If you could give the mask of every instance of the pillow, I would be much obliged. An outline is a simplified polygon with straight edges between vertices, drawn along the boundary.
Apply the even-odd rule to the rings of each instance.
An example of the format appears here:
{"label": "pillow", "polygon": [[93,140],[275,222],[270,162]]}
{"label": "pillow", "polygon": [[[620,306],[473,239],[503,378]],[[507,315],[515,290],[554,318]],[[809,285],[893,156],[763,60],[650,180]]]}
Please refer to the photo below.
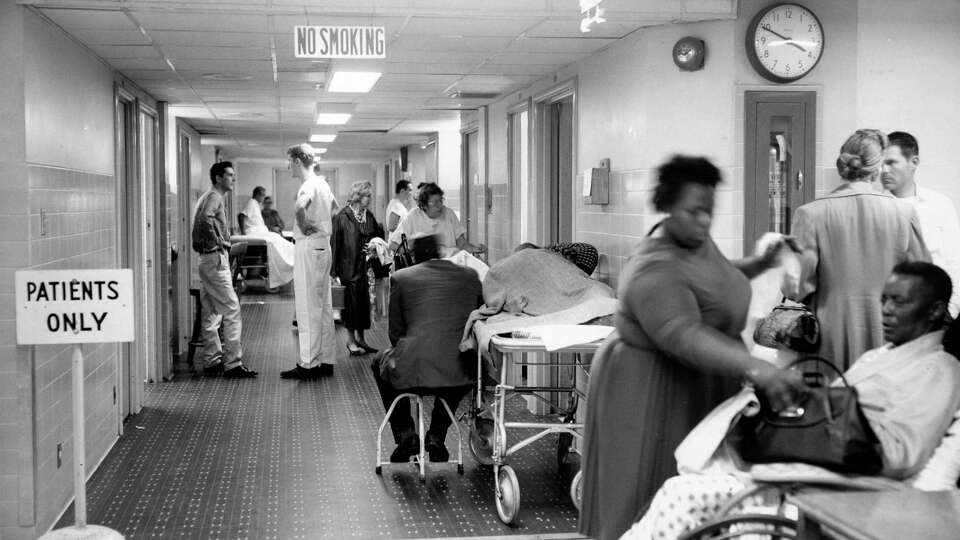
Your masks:
{"label": "pillow", "polygon": [[957,487],[960,476],[960,410],[958,410],[943,439],[923,468],[913,477],[907,481],[915,488],[924,491],[935,491],[948,490]]}

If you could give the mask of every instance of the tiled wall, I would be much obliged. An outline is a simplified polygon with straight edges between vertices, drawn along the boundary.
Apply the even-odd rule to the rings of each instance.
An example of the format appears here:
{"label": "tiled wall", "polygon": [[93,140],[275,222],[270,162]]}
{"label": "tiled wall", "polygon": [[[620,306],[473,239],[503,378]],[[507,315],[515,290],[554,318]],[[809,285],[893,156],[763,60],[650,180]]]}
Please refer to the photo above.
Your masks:
{"label": "tiled wall", "polygon": [[[32,269],[45,270],[73,268],[110,268],[116,266],[115,221],[115,179],[111,176],[29,164],[27,168],[30,221],[29,265]],[[36,459],[37,467],[37,524],[51,523],[72,497],[72,426],[71,349],[66,346],[36,346],[34,355]],[[117,346],[113,344],[92,344],[83,346],[84,361],[86,432],[86,462],[89,473],[117,439],[117,417],[113,398],[117,375]],[[57,443],[62,443],[62,462],[59,468],[56,461]]]}
{"label": "tiled wall", "polygon": [[[638,243],[656,223],[663,219],[664,215],[656,212],[651,203],[653,189],[656,183],[656,169],[611,171],[609,205],[586,204],[581,196],[575,199],[577,240],[593,244],[600,253],[600,261],[594,277],[616,288],[619,275]],[[741,182],[734,167],[722,171],[724,181],[717,189],[715,211],[711,234],[718,246],[728,257],[737,258],[741,253],[743,198]],[[578,175],[575,193],[581,193],[582,175]]]}

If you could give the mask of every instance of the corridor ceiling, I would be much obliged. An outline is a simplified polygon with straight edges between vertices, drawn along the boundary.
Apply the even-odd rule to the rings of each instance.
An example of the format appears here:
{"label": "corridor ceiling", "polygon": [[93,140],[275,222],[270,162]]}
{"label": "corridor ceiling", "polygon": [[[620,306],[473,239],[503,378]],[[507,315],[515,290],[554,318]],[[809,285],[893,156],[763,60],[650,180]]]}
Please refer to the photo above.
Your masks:
{"label": "corridor ceiling", "polygon": [[[602,0],[606,22],[593,25],[590,33],[580,33],[581,12],[578,0],[100,0],[17,0],[41,14],[159,100],[169,102],[173,111],[201,133],[203,143],[220,146],[228,156],[255,160],[282,159],[284,147],[304,141],[313,125],[317,103],[354,103],[353,116],[333,143],[316,145],[328,147],[324,160],[344,162],[378,161],[404,145],[424,142],[445,122],[527,86],[569,64],[597,52],[642,27],[685,22],[736,18],[736,0]],[[313,60],[294,57],[294,29],[295,25],[381,26],[386,28],[386,58],[379,60]],[[326,87],[330,73],[341,68],[384,72],[380,80],[368,94],[328,93]],[[670,55],[670,44],[662,52]]]}

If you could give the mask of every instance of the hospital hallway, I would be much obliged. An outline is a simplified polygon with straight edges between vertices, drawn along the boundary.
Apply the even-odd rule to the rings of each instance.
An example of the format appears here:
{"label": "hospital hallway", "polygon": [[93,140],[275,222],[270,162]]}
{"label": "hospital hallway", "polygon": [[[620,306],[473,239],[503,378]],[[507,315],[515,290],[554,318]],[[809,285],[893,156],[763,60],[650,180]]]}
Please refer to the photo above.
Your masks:
{"label": "hospital hallway", "polygon": [[[423,538],[576,538],[577,513],[569,498],[568,485],[557,472],[555,435],[548,436],[508,459],[519,475],[521,495],[520,514],[512,528],[500,522],[494,503],[492,467],[477,464],[467,448],[467,423],[461,422],[465,472],[459,477],[454,464],[428,464],[425,485],[419,482],[415,464],[385,465],[382,477],[375,474],[377,427],[385,415],[369,366],[372,356],[347,356],[344,329],[338,325],[338,361],[333,377],[310,381],[280,380],[279,371],[293,367],[296,351],[290,318],[293,311],[292,289],[286,286],[278,295],[242,295],[244,361],[260,375],[254,380],[229,380],[187,371],[185,362],[170,382],[146,385],[144,409],[126,421],[123,434],[87,484],[88,522],[112,528],[128,538],[226,539]],[[388,345],[385,318],[368,333],[368,342],[379,349]],[[384,438],[384,460],[394,448],[388,429]],[[453,458],[456,454],[456,439],[452,428],[446,442]],[[55,527],[73,524],[72,506]],[[513,401],[510,414],[523,414],[523,400]]]}

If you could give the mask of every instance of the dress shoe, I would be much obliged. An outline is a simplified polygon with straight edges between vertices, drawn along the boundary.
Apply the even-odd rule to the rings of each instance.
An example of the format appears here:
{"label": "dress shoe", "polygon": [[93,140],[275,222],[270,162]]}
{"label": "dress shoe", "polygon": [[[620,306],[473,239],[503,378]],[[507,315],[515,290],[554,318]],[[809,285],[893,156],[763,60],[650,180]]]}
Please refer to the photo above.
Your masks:
{"label": "dress shoe", "polygon": [[219,375],[224,373],[224,367],[222,361],[212,365],[205,366],[203,369],[203,374],[207,376],[214,376]]}
{"label": "dress shoe", "polygon": [[253,378],[257,376],[258,372],[251,370],[242,364],[238,366],[230,369],[223,372],[224,378]]}
{"label": "dress shoe", "polygon": [[447,462],[449,459],[449,452],[445,446],[443,439],[428,433],[425,445],[425,449],[431,462]]}
{"label": "dress shoe", "polygon": [[284,379],[313,380],[321,376],[320,369],[319,367],[309,368],[304,368],[298,364],[292,369],[280,372],[280,377]]}
{"label": "dress shoe", "polygon": [[348,350],[350,355],[353,356],[360,356],[366,354],[366,351],[362,348],[356,347],[358,348],[352,348],[348,346]]}
{"label": "dress shoe", "polygon": [[318,376],[323,377],[332,376],[334,372],[334,364],[327,364],[323,363],[317,367],[312,369],[318,369]]}
{"label": "dress shoe", "polygon": [[379,350],[373,347],[372,347],[365,343],[362,343],[357,345],[366,353],[375,353]]}
{"label": "dress shoe", "polygon": [[419,440],[416,434],[410,434],[403,437],[397,447],[392,453],[390,457],[390,463],[404,463],[409,462],[411,457],[419,453]]}

